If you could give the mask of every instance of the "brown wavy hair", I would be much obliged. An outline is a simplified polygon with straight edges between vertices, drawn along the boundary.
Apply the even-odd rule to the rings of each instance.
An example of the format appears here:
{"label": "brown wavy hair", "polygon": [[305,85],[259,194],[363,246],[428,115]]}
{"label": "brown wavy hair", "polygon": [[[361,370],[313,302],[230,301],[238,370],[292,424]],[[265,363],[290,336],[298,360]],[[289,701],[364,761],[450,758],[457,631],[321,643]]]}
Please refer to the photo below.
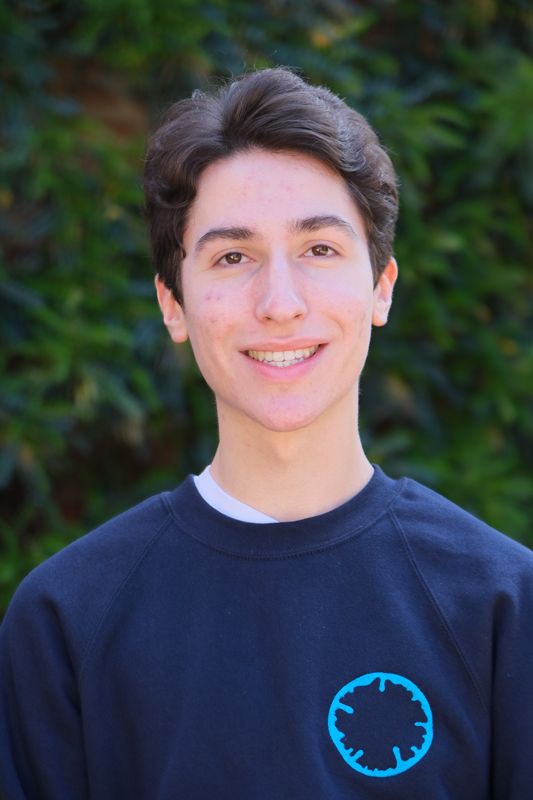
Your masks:
{"label": "brown wavy hair", "polygon": [[276,152],[294,152],[315,158],[343,178],[364,222],[375,284],[393,254],[394,229],[398,211],[397,179],[391,161],[368,122],[329,90],[310,85],[288,69],[280,67],[246,74],[231,81],[211,93],[195,91],[191,98],[173,104],[166,113],[161,126],[149,139],[147,151],[144,184],[154,267],[160,279],[182,306],[181,263],[185,256],[183,238],[189,211],[196,195],[199,177],[209,165],[219,160],[254,149]]}

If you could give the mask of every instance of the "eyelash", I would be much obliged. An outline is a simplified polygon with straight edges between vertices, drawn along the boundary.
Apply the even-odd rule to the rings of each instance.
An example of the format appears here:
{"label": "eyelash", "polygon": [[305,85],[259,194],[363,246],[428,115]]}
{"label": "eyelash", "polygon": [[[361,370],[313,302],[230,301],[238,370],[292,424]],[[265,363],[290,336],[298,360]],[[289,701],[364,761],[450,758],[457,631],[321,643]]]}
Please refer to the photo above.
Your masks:
{"label": "eyelash", "polygon": [[324,258],[333,255],[338,255],[337,251],[329,245],[321,244],[317,244],[310,247],[304,254],[304,256],[309,252],[317,248],[324,248],[330,251],[329,253],[317,255],[318,254],[313,254],[314,257]]}
{"label": "eyelash", "polygon": [[[222,256],[217,263],[222,264],[226,266],[237,266],[243,263],[248,263],[242,261],[242,258],[252,260],[239,251],[230,251]],[[241,256],[240,260],[234,263],[228,263],[227,260],[224,264],[224,259],[226,259],[230,256],[234,256],[236,255]]]}
{"label": "eyelash", "polygon": [[[217,263],[227,266],[237,266],[243,263],[248,263],[241,259],[247,259],[250,261],[252,260],[239,251],[230,251],[222,256]],[[322,244],[318,244],[310,247],[303,255],[306,256],[311,251],[318,248],[324,248],[329,251],[328,253],[316,254],[309,257],[326,258],[332,255],[338,255],[337,251],[329,245]],[[229,263],[224,260],[231,256],[238,256],[242,258],[238,261],[233,263]]]}

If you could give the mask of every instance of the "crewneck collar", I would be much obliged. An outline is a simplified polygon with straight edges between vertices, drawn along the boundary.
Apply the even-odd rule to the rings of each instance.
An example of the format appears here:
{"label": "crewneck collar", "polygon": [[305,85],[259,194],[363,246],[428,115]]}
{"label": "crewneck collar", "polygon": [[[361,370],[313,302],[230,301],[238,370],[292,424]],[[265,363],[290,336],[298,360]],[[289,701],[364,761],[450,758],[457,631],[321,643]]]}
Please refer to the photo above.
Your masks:
{"label": "crewneck collar", "polygon": [[326,548],[354,535],[358,535],[381,516],[400,490],[403,480],[395,481],[386,476],[378,465],[374,465],[374,474],[370,481],[359,493],[342,505],[326,513],[300,520],[289,522],[278,522],[259,525],[230,518],[210,506],[199,494],[191,474],[174,492],[164,493],[163,497],[175,519],[187,534],[209,546],[236,556],[256,558],[271,558],[293,556]]}

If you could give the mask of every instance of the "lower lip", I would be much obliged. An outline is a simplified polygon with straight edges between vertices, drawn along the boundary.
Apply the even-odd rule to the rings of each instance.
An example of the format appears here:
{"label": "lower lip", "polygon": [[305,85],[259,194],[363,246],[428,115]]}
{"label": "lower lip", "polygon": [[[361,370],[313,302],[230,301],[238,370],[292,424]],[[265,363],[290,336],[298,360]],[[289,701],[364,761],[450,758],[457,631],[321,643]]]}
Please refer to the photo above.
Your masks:
{"label": "lower lip", "polygon": [[317,365],[322,353],[326,345],[320,345],[317,351],[311,356],[296,364],[286,367],[281,367],[274,366],[265,361],[261,362],[252,358],[245,353],[242,354],[247,360],[256,373],[265,378],[281,382],[285,382],[305,376]]}

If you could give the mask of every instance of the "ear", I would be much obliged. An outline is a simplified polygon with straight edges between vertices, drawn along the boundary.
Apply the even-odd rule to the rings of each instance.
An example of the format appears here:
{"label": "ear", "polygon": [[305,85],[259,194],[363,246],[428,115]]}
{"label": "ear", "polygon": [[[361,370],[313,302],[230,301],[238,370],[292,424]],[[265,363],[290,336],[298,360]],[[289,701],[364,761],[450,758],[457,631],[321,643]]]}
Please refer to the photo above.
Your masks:
{"label": "ear", "polygon": [[158,300],[163,316],[164,322],[173,341],[178,343],[185,342],[188,337],[188,333],[183,308],[177,301],[170,290],[160,281],[159,276],[156,276],[155,283]]}
{"label": "ear", "polygon": [[393,288],[397,278],[398,272],[397,264],[395,259],[391,258],[380,277],[374,291],[372,322],[374,326],[382,326],[386,324],[392,301]]}

